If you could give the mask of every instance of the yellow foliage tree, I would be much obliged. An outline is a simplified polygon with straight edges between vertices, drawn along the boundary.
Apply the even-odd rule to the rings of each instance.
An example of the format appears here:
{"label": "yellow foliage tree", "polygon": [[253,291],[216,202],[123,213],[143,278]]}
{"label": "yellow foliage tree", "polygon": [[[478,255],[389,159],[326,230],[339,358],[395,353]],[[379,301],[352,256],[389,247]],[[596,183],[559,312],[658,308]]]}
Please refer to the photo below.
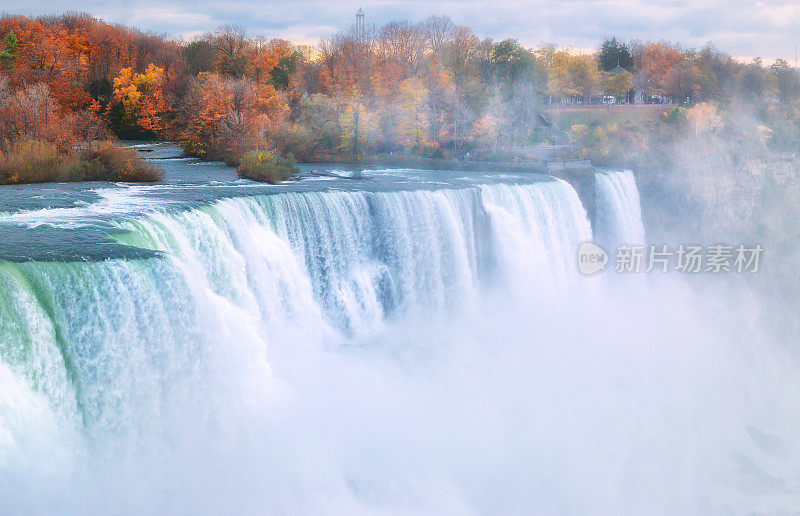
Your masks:
{"label": "yellow foliage tree", "polygon": [[429,131],[426,115],[426,105],[428,101],[429,92],[419,78],[410,78],[402,82],[400,86],[399,101],[402,115],[399,122],[398,131],[401,145],[410,148],[421,148],[432,144],[428,139]]}
{"label": "yellow foliage tree", "polygon": [[340,122],[340,149],[343,154],[358,157],[365,153],[367,142],[367,138],[366,123],[368,119],[368,115],[366,110],[360,102],[354,100],[346,103],[341,111]]}
{"label": "yellow foliage tree", "polygon": [[607,74],[604,81],[604,93],[617,96],[625,95],[633,88],[633,77],[631,73],[626,71],[614,74]]}
{"label": "yellow foliage tree", "polygon": [[590,56],[575,55],[565,50],[561,50],[552,54],[549,74],[548,93],[556,97],[564,97],[573,96],[588,97],[595,93],[600,81],[600,73],[594,60]]}
{"label": "yellow foliage tree", "polygon": [[721,117],[717,114],[717,110],[714,105],[704,102],[696,105],[687,111],[687,118],[692,128],[695,135],[697,136],[707,131],[715,129],[720,126],[722,122]]}
{"label": "yellow foliage tree", "polygon": [[131,67],[121,69],[119,74],[113,81],[113,93],[115,101],[123,104],[126,118],[132,121],[142,129],[157,134],[161,133],[164,128],[163,117],[168,108],[163,92],[163,86],[165,75],[163,68],[151,63],[142,74],[138,74],[133,72]]}

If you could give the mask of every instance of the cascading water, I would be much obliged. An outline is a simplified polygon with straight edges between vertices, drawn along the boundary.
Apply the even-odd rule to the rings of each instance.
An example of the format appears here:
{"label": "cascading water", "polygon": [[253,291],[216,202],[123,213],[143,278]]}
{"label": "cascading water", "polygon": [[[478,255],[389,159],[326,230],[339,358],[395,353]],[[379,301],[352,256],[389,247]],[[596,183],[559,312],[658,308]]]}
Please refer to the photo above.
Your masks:
{"label": "cascading water", "polygon": [[[58,507],[62,512],[257,512],[329,511],[566,512],[720,507],[712,498],[729,485],[697,493],[687,479],[700,486],[726,465],[696,426],[678,431],[712,409],[721,421],[738,423],[749,408],[721,401],[713,388],[698,406],[683,406],[685,391],[706,381],[709,363],[720,364],[717,345],[696,349],[674,345],[684,334],[670,329],[677,318],[694,330],[693,314],[663,309],[658,320],[643,321],[657,310],[644,293],[604,295],[576,273],[575,252],[580,243],[593,238],[588,219],[575,191],[564,181],[402,191],[316,191],[233,197],[181,211],[165,209],[116,223],[116,241],[158,253],[152,257],[84,262],[0,263],[0,479],[0,503],[12,512]],[[636,189],[630,172],[600,174],[597,194],[602,243],[643,240]],[[643,328],[666,331],[647,342],[656,352],[628,346]],[[680,461],[682,438],[705,451]],[[620,327],[612,322],[637,313],[643,322]],[[672,366],[693,360],[679,383]],[[678,432],[680,438],[663,437],[660,424]],[[740,445],[737,433],[725,441]],[[780,476],[778,463],[768,475]]]}
{"label": "cascading water", "polygon": [[633,173],[627,169],[623,171],[602,171],[596,174],[596,226],[595,239],[611,253],[621,244],[634,245],[644,245],[645,237],[641,216],[639,194]]}
{"label": "cascading water", "polygon": [[[588,224],[576,195],[564,182],[531,186],[496,185],[478,188],[407,192],[315,192],[226,199],[204,208],[175,213],[160,212],[143,219],[119,223],[127,233],[117,237],[126,243],[163,252],[163,258],[82,263],[5,263],[0,270],[3,364],[28,381],[31,390],[47,398],[57,420],[83,426],[95,442],[112,433],[133,438],[158,421],[166,405],[200,397],[214,377],[209,365],[225,361],[261,362],[262,372],[268,374],[265,351],[269,335],[282,334],[319,341],[379,331],[387,318],[400,311],[405,316],[439,316],[476,303],[483,283],[490,282],[493,269],[519,274],[534,259],[535,277],[553,286],[563,282],[570,264],[568,249],[588,235]],[[28,428],[5,429],[9,450]],[[27,414],[2,419],[6,423]]]}

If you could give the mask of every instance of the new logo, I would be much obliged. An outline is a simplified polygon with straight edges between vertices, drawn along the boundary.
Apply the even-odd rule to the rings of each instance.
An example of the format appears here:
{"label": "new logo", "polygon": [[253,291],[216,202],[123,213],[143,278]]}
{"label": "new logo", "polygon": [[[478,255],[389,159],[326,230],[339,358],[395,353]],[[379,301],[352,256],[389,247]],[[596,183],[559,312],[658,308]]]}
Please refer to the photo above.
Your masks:
{"label": "new logo", "polygon": [[602,248],[592,242],[585,242],[580,245],[578,252],[578,266],[581,273],[585,275],[591,275],[604,270],[608,261],[608,255]]}

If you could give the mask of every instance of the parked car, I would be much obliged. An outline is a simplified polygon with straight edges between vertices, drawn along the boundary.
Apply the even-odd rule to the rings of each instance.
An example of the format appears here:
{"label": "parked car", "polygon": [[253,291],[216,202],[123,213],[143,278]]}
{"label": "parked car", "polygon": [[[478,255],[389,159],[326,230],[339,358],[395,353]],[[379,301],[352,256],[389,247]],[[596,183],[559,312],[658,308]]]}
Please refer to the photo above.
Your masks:
{"label": "parked car", "polygon": [[670,103],[670,99],[668,97],[660,95],[651,95],[648,100],[647,103],[654,104],[666,104]]}

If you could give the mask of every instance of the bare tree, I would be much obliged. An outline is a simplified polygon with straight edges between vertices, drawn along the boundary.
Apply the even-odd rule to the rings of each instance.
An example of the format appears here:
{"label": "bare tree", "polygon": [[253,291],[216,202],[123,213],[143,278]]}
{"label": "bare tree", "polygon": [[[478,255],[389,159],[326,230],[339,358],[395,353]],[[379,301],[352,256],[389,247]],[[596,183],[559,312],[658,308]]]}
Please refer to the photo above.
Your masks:
{"label": "bare tree", "polygon": [[214,33],[213,38],[213,44],[217,54],[217,62],[218,72],[235,77],[240,77],[244,76],[247,64],[246,59],[246,54],[248,47],[248,42],[245,29],[238,26],[227,25],[219,27]]}

